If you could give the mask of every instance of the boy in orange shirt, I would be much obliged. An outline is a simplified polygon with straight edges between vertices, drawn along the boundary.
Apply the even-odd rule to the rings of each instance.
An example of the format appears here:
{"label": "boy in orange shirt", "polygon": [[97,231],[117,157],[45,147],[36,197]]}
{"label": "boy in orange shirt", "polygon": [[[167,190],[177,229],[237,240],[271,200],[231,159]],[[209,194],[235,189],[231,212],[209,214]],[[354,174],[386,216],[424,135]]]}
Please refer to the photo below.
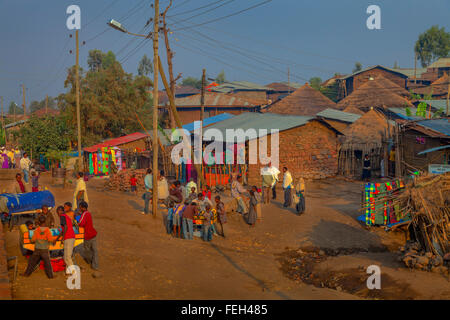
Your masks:
{"label": "boy in orange shirt", "polygon": [[42,259],[44,262],[45,272],[48,278],[50,279],[54,278],[54,276],[50,260],[49,249],[50,243],[54,244],[56,237],[53,237],[51,232],[49,228],[45,226],[46,224],[46,220],[45,216],[39,216],[39,227],[34,231],[33,236],[31,240],[32,243],[35,243],[35,249],[29,260],[27,268],[23,276],[27,277],[31,275],[31,274]]}

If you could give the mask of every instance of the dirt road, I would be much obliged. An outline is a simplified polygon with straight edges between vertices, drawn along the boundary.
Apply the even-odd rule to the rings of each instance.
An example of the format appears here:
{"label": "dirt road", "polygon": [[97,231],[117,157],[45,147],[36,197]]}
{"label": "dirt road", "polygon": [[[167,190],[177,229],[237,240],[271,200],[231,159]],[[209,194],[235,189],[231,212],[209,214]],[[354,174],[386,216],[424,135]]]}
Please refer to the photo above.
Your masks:
{"label": "dirt road", "polygon": [[[102,191],[103,181],[94,179],[88,182],[90,206],[98,236],[101,276],[93,279],[92,271],[80,257],[76,255],[76,262],[82,266],[81,290],[68,290],[64,274],[59,273],[56,279],[48,280],[41,269],[28,278],[19,277],[13,285],[13,299],[357,299],[366,297],[345,287],[333,289],[295,279],[288,274],[283,261],[287,251],[311,247],[332,249],[343,248],[356,248],[355,253],[330,257],[318,264],[317,268],[325,267],[330,277],[336,273],[354,268],[364,269],[371,264],[380,265],[383,273],[395,279],[394,283],[414,292],[413,296],[402,295],[406,290],[389,291],[381,298],[427,298],[450,299],[450,285],[441,275],[416,271],[411,273],[399,263],[393,253],[403,241],[403,234],[393,234],[380,230],[367,230],[355,220],[360,197],[360,184],[337,180],[330,180],[308,184],[306,213],[298,217],[292,209],[283,209],[279,200],[263,208],[263,222],[251,229],[237,213],[229,214],[228,233],[226,238],[216,237],[208,244],[196,238],[192,241],[174,238],[166,234],[162,220],[162,211],[155,217],[141,215],[143,203],[140,197],[123,193]],[[19,274],[26,268],[26,259],[20,256],[18,244],[18,231],[6,232],[7,251],[9,255],[19,255]],[[73,189],[49,186],[55,197],[58,205],[71,200]],[[42,183],[48,186],[50,179],[44,174]]]}

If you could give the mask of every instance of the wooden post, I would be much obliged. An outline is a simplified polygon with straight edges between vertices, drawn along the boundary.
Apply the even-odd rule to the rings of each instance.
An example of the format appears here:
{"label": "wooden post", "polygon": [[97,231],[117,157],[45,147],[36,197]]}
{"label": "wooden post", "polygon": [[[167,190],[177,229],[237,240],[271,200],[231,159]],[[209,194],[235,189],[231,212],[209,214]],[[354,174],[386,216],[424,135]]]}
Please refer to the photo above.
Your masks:
{"label": "wooden post", "polygon": [[23,107],[24,115],[24,119],[25,121],[26,113],[26,98],[25,87],[22,83],[23,102]]}
{"label": "wooden post", "polygon": [[79,170],[82,171],[83,169],[83,164],[81,156],[81,127],[80,104],[80,99],[79,76],[79,30],[76,30],[76,70],[75,74],[76,100],[77,125],[77,132],[78,154],[78,160]]}
{"label": "wooden post", "polygon": [[450,90],[450,71],[447,72],[448,80],[447,78],[448,84],[448,89],[446,103],[446,115],[448,118],[449,114],[449,106]]}
{"label": "wooden post", "polygon": [[[168,94],[169,100],[169,105],[173,112],[175,121],[178,128],[182,128],[182,123],[180,119],[180,118],[175,106],[174,98],[173,94],[170,89],[169,85],[165,76],[164,70],[161,62],[159,58],[158,60],[159,72],[161,76],[162,81],[166,90]],[[204,178],[202,174],[202,166],[198,164],[194,164],[195,167],[197,172],[198,176],[200,176],[200,184],[204,184]],[[195,159],[193,150],[191,147],[191,154],[192,161],[193,163]]]}
{"label": "wooden post", "polygon": [[158,103],[158,93],[159,95],[158,88],[159,76],[158,72],[160,63],[159,58],[158,46],[159,34],[159,0],[155,0],[154,29],[153,39],[154,63],[153,104],[153,138],[152,142],[153,156],[153,186],[152,209],[152,213],[153,217],[156,217],[157,206],[158,196],[157,179],[159,170],[158,169]]}
{"label": "wooden post", "polygon": [[401,153],[401,149],[399,143],[399,134],[400,128],[399,124],[396,124],[395,128],[396,128],[395,132],[395,136],[396,144],[395,142],[396,147],[395,160],[395,176],[396,178],[400,178],[401,176]]}

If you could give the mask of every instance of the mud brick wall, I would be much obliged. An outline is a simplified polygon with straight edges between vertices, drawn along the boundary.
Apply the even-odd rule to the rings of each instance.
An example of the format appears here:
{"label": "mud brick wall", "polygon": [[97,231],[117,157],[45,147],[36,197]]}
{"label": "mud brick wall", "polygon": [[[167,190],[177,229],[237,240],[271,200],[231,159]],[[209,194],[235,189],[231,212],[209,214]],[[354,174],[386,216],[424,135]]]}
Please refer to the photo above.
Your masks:
{"label": "mud brick wall", "polygon": [[5,240],[2,223],[0,223],[0,300],[10,300],[11,298],[11,290],[8,273],[7,262],[7,257],[5,244]]}
{"label": "mud brick wall", "polygon": [[[293,176],[294,180],[300,177],[308,179],[321,179],[337,175],[338,160],[337,149],[338,141],[336,132],[330,129],[323,124],[317,121],[313,121],[303,126],[283,131],[279,133],[279,168],[286,166]],[[249,165],[248,178],[248,184],[261,186],[261,180],[260,169],[264,166],[260,164],[258,158],[258,164]],[[268,152],[270,155],[270,145],[271,139],[268,139]],[[278,177],[282,182],[282,172]]]}

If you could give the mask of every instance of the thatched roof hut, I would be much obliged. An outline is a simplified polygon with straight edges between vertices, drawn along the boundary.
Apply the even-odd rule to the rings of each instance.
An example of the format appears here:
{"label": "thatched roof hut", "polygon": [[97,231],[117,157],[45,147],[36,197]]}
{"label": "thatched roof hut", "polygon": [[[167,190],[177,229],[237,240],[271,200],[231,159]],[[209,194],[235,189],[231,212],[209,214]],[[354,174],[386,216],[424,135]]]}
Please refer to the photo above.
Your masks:
{"label": "thatched roof hut", "polygon": [[338,168],[339,174],[356,176],[361,174],[364,154],[368,154],[370,158],[372,170],[379,170],[380,166],[380,162],[383,157],[385,142],[393,131],[393,127],[382,114],[374,110],[370,110],[343,131],[344,135],[341,140],[342,143],[339,151]]}
{"label": "thatched roof hut", "polygon": [[343,110],[351,106],[366,112],[372,108],[383,108],[383,106],[389,107],[400,107],[402,108],[414,106],[407,99],[397,94],[391,89],[385,88],[386,82],[383,81],[369,80],[337,104],[338,109]]}
{"label": "thatched roof hut", "polygon": [[287,114],[308,116],[312,116],[328,108],[337,109],[335,101],[334,102],[317,90],[314,89],[307,83],[288,96],[274,103],[264,110],[267,112],[282,114]]}
{"label": "thatched roof hut", "polygon": [[396,83],[380,75],[379,75],[375,77],[373,81],[379,84],[384,88],[398,95],[405,97],[409,97],[410,93],[404,88],[400,86]]}
{"label": "thatched roof hut", "polygon": [[364,115],[365,113],[365,112],[353,106],[349,106],[347,107],[342,111],[346,112],[356,114]]}
{"label": "thatched roof hut", "polygon": [[439,96],[443,96],[447,95],[448,89],[449,76],[445,73],[443,76],[439,78],[435,81],[429,86],[425,87],[421,87],[413,89],[413,92],[417,94],[426,95]]}
{"label": "thatched roof hut", "polygon": [[388,133],[388,128],[392,133],[392,125],[390,125],[387,119],[380,113],[374,110],[370,110],[343,131],[343,135],[344,133],[342,148],[344,148],[352,146],[354,150],[357,146],[365,147],[369,146],[377,147],[381,146]]}

